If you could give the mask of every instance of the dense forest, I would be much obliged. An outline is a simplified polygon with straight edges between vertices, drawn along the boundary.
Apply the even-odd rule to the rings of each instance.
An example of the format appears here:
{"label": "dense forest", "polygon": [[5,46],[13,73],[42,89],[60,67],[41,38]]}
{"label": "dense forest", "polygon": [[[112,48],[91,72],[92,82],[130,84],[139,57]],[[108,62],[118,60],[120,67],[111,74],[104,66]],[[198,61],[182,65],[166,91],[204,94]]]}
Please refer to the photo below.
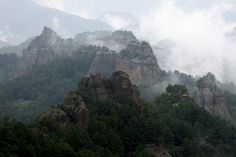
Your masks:
{"label": "dense forest", "polygon": [[58,126],[54,123],[50,122],[50,119],[38,120],[28,125],[15,120],[5,119],[0,122],[0,141],[1,145],[0,152],[0,157],[7,157],[11,156],[22,157],[52,156],[59,157],[116,157],[120,156],[135,157],[155,157],[155,150],[150,145],[161,146],[166,148],[173,157],[208,157],[212,156],[219,157],[228,156],[232,157],[236,155],[236,132],[235,128],[231,123],[211,115],[206,111],[195,104],[193,100],[187,96],[187,90],[184,86],[176,85],[169,85],[166,92],[157,97],[153,103],[145,103],[143,110],[142,112],[131,104],[120,104],[107,101],[100,103],[98,107],[94,107],[95,104],[90,104],[88,107],[91,113],[89,126],[86,128],[81,127],[73,123],[66,129]]}

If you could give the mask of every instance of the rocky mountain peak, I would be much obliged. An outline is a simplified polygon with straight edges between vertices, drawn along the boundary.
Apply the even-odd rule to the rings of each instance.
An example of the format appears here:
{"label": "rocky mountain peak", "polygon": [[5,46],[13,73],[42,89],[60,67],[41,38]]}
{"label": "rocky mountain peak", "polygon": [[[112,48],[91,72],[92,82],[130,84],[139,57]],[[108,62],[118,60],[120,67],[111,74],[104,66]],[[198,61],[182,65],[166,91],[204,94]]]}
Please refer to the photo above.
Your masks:
{"label": "rocky mountain peak", "polygon": [[117,103],[122,103],[120,104],[129,103],[135,104],[140,110],[142,107],[141,99],[138,92],[135,87],[131,82],[128,75],[125,73],[121,71],[116,71],[118,72],[114,72],[112,76],[108,79],[104,78],[99,74],[89,76],[84,78],[80,81],[78,89],[81,96],[87,100],[91,100],[90,101],[95,104],[98,104],[106,100],[111,100]]}
{"label": "rocky mountain peak", "polygon": [[42,33],[38,36],[32,41],[28,48],[28,50],[38,48],[43,48],[51,46],[53,46],[60,38],[57,34],[56,32],[49,28],[45,26],[43,29]]}
{"label": "rocky mountain peak", "polygon": [[198,88],[208,88],[213,89],[213,90],[217,88],[217,79],[216,81],[215,75],[209,72],[210,73],[208,73],[197,81],[197,84]]}
{"label": "rocky mountain peak", "polygon": [[197,81],[197,86],[195,90],[193,95],[194,99],[198,104],[202,106],[212,114],[221,116],[225,118],[229,118],[229,112],[225,101],[225,97],[223,91],[222,92],[218,86],[217,88],[217,81],[215,77],[212,73],[207,73],[206,75],[201,78]]}
{"label": "rocky mountain peak", "polygon": [[41,34],[41,35],[48,34],[55,34],[57,33],[50,28],[46,26],[44,26],[43,30]]}
{"label": "rocky mountain peak", "polygon": [[57,38],[58,36],[58,35],[55,31],[50,28],[45,26],[43,29],[42,33],[40,35],[41,38],[45,38],[48,39],[53,38]]}
{"label": "rocky mountain peak", "polygon": [[133,33],[129,31],[121,31],[121,30],[113,32],[102,32],[86,33],[78,35],[75,39],[62,39],[58,36],[56,32],[51,29],[45,26],[42,33],[38,36],[30,43],[28,47],[23,53],[18,64],[16,69],[15,78],[25,75],[31,72],[33,68],[46,63],[60,55],[66,56],[70,56],[74,52],[80,52],[80,49],[84,48],[84,49],[88,48],[86,52],[91,51],[89,48],[91,45],[95,45],[94,50],[95,54],[92,59],[87,72],[89,74],[93,74],[100,73],[105,74],[111,76],[112,73],[116,71],[123,71],[129,75],[132,82],[136,84],[149,83],[155,81],[159,73],[160,69],[157,63],[156,58],[150,45],[146,42],[142,42],[136,39]]}
{"label": "rocky mountain peak", "polygon": [[116,31],[112,33],[111,38],[115,39],[116,41],[127,42],[135,42],[139,41],[137,39],[131,31],[127,31],[120,30]]}
{"label": "rocky mountain peak", "polygon": [[118,71],[113,73],[112,77],[108,79],[103,77],[99,74],[91,75],[80,80],[77,91],[73,91],[69,92],[64,101],[63,104],[51,109],[47,112],[42,115],[39,120],[41,121],[48,120],[52,121],[58,126],[63,128],[67,128],[70,124],[75,123],[80,126],[85,128],[89,126],[90,113],[87,107],[89,105],[92,107],[96,107],[100,104],[105,102],[108,100],[120,105],[131,104],[142,112],[143,106],[142,101],[140,96],[136,88],[131,82],[128,75],[122,71]]}

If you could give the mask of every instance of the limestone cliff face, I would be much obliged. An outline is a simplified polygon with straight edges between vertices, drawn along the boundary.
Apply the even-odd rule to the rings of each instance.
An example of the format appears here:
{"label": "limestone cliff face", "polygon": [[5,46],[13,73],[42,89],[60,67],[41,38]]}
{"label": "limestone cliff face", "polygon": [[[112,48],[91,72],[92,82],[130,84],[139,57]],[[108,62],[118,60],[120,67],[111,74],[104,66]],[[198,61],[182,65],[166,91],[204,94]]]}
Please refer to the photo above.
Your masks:
{"label": "limestone cliff face", "polygon": [[46,120],[50,119],[49,120],[58,126],[66,129],[71,123],[76,124],[82,128],[86,128],[89,126],[90,114],[88,107],[87,109],[88,104],[95,107],[107,100],[114,102],[116,104],[124,105],[128,103],[132,104],[136,107],[142,112],[143,106],[142,101],[138,92],[135,87],[131,82],[127,74],[123,72],[119,71],[113,74],[111,78],[107,79],[100,76],[100,74],[92,75],[88,77],[83,78],[79,83],[78,90],[69,92],[64,101],[62,105],[56,107],[51,109],[40,117],[40,121]]}
{"label": "limestone cliff face", "polygon": [[148,83],[153,82],[157,78],[160,71],[156,58],[151,47],[148,43],[130,40],[133,41],[126,45],[124,49],[123,49],[118,53],[109,53],[97,54],[97,55],[93,60],[88,73],[91,74],[98,72],[109,74],[113,73],[115,71],[123,71],[129,75],[132,82],[136,84]]}
{"label": "limestone cliff face", "polygon": [[111,74],[115,71],[123,71],[129,75],[132,82],[136,84],[148,83],[152,82],[157,78],[160,71],[156,58],[150,45],[146,42],[141,42],[136,39],[132,32],[122,31],[116,31],[111,34],[107,34],[102,37],[98,35],[89,34],[86,41],[84,36],[83,40],[87,43],[93,39],[92,42],[100,46],[106,46],[110,50],[105,53],[98,53],[94,59],[93,59],[92,63],[88,72],[89,74],[93,74],[98,72],[107,74]]}
{"label": "limestone cliff face", "polygon": [[23,50],[23,53],[20,59],[18,66],[17,66],[14,78],[17,78],[24,75],[29,73],[33,68],[35,66],[37,66],[48,63],[50,59],[51,59],[57,55],[70,54],[72,53],[73,45],[72,47],[73,43],[70,39],[66,40],[62,39],[52,30],[50,28],[44,27],[44,28],[41,34],[34,39],[29,45],[27,49]]}
{"label": "limestone cliff face", "polygon": [[160,70],[155,56],[152,49],[148,43],[137,40],[133,33],[126,31],[104,32],[85,33],[77,35],[74,39],[63,39],[58,36],[54,31],[49,28],[45,27],[42,33],[31,42],[27,49],[24,50],[19,62],[17,66],[14,78],[18,78],[31,72],[33,68],[47,63],[55,57],[64,55],[71,56],[74,52],[81,53],[81,49],[85,49],[91,47],[91,45],[95,46],[95,54],[89,67],[88,74],[93,74],[100,73],[109,76],[114,72],[120,70],[125,72],[129,75],[132,82],[136,84],[149,83],[156,79]]}
{"label": "limestone cliff face", "polygon": [[129,75],[131,80],[136,84],[141,84],[147,82],[151,82],[157,78],[160,71],[160,69],[157,63],[156,57],[154,55],[152,49],[149,44],[145,42],[140,42],[142,43],[131,43],[123,50],[121,52],[118,56],[116,60],[116,69],[114,70],[120,70],[125,72]]}
{"label": "limestone cliff face", "polygon": [[197,87],[194,91],[193,95],[194,99],[198,104],[202,106],[212,114],[221,116],[225,118],[229,118],[229,112],[225,101],[225,97],[223,92],[217,87],[217,80],[216,80],[214,75],[210,73],[209,73],[197,81]]}

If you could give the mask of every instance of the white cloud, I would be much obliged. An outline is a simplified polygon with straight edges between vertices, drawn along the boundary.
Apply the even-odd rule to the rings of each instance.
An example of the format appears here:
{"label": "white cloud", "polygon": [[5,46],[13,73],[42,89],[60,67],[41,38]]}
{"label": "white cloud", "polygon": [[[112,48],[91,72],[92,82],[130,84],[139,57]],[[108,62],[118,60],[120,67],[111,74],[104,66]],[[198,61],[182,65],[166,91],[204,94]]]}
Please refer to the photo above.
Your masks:
{"label": "white cloud", "polygon": [[55,16],[52,20],[52,28],[55,30],[59,30],[60,28],[60,22],[58,18],[56,17]]}
{"label": "white cloud", "polygon": [[74,0],[33,0],[36,2],[41,5],[51,8],[57,9],[64,12],[75,15],[79,16],[83,18],[89,19],[92,18],[90,14],[87,9],[83,6],[81,6]]}
{"label": "white cloud", "polygon": [[0,29],[0,41],[5,42],[7,42],[7,38],[6,34],[2,31]]}
{"label": "white cloud", "polygon": [[1,26],[0,29],[0,41],[8,43],[11,43],[9,42],[15,39],[17,39],[20,37],[16,35],[17,34],[12,33],[8,25],[3,25],[5,26]]}
{"label": "white cloud", "polygon": [[55,17],[52,18],[51,25],[52,29],[58,33],[60,33],[58,34],[64,38],[69,38],[73,36],[73,35],[70,30],[66,30],[62,25],[61,27],[61,23],[59,19],[55,16]]}
{"label": "white cloud", "polygon": [[[212,5],[208,8],[199,9],[185,10],[176,5],[174,0],[163,0],[161,4],[155,8],[151,10],[149,14],[141,19],[141,22],[138,30],[135,30],[140,38],[150,41],[152,45],[156,45],[161,40],[168,39],[175,42],[175,45],[171,48],[171,52],[166,60],[167,70],[173,70],[177,69],[184,72],[196,75],[203,75],[210,71],[216,74],[219,79],[223,81],[230,81],[225,79],[236,82],[236,68],[234,68],[236,64],[236,41],[226,34],[236,26],[236,23],[229,23],[224,20],[224,13],[236,8],[234,5],[221,1]],[[229,71],[234,73],[229,75]]]}
{"label": "white cloud", "polygon": [[102,20],[109,24],[114,30],[116,30],[124,28],[129,26],[133,24],[131,20],[127,18],[125,18],[119,15],[120,14],[115,15],[115,14],[106,13],[103,18]]}

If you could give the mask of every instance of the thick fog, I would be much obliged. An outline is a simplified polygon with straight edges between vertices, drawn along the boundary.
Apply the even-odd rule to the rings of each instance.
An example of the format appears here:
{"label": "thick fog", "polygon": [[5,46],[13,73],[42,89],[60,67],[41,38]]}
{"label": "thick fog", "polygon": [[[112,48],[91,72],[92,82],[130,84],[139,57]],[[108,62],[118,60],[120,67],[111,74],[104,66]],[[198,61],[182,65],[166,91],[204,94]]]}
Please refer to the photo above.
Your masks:
{"label": "thick fog", "polygon": [[220,1],[207,7],[188,10],[178,6],[174,1],[164,1],[158,6],[153,8],[147,15],[141,19],[139,28],[136,31],[139,36],[140,37],[149,41],[153,45],[157,47],[162,47],[164,44],[164,48],[160,51],[156,50],[157,57],[164,55],[159,53],[166,53],[164,59],[165,63],[164,68],[167,70],[173,70],[177,69],[183,72],[195,75],[203,75],[209,71],[214,73],[220,81],[232,81],[236,82],[236,70],[235,66],[236,62],[236,32],[235,28],[236,24],[235,21],[227,19],[227,14],[235,9],[235,5],[229,2]]}

